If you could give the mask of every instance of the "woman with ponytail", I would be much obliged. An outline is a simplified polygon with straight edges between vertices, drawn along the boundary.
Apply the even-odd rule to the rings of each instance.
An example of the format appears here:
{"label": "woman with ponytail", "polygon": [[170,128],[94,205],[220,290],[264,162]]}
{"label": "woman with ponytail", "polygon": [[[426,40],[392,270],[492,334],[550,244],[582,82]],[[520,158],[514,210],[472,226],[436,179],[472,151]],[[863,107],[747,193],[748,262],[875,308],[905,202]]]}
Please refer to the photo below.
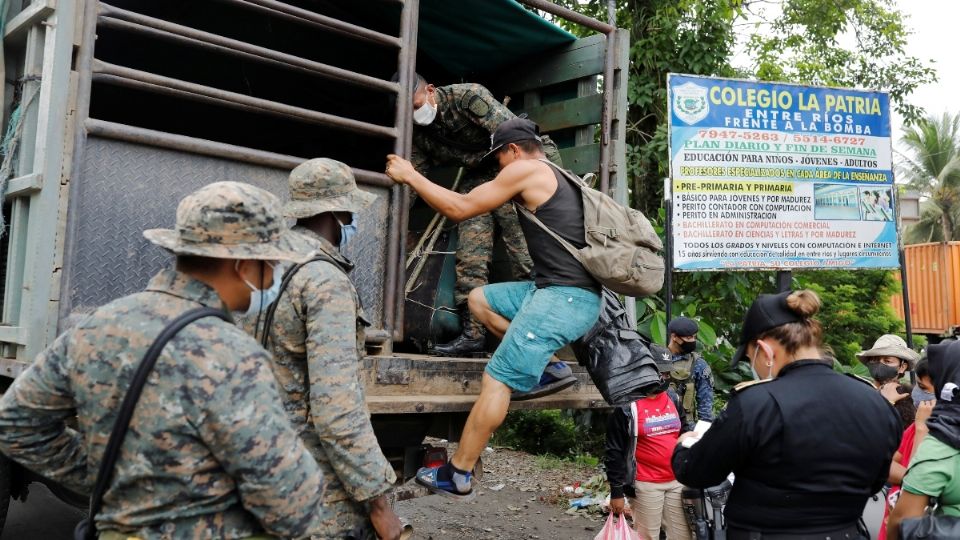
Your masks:
{"label": "woman with ponytail", "polygon": [[706,488],[720,483],[732,472],[736,476],[725,512],[728,540],[850,540],[869,537],[860,519],[868,498],[880,490],[888,476],[890,461],[899,443],[901,432],[899,420],[891,405],[867,381],[835,372],[823,353],[823,328],[815,316],[822,304],[814,291],[804,290],[759,296],[745,316],[739,347],[731,363],[748,362],[756,380],[739,385],[733,392],[727,406],[703,437],[688,448],[692,435],[682,435],[671,462],[678,481],[689,487]]}

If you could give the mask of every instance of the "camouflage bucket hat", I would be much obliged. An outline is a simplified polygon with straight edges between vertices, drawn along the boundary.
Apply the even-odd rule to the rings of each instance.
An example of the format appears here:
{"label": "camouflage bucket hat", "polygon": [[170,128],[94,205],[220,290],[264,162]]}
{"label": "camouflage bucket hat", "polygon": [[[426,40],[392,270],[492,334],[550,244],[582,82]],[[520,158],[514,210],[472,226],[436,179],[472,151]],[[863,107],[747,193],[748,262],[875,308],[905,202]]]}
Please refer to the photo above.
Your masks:
{"label": "camouflage bucket hat", "polygon": [[300,263],[309,259],[315,251],[307,239],[287,228],[282,214],[280,200],[269,192],[248,184],[227,181],[210,184],[183,198],[178,205],[175,229],[151,229],[143,232],[144,238],[178,255],[190,255],[229,259],[283,260]]}
{"label": "camouflage bucket hat", "polygon": [[316,158],[303,163],[292,171],[289,178],[290,201],[284,206],[284,216],[291,218],[305,218],[328,212],[346,212],[357,213],[368,206],[376,199],[375,195],[362,191],[357,187],[353,173],[346,164],[327,158]]}

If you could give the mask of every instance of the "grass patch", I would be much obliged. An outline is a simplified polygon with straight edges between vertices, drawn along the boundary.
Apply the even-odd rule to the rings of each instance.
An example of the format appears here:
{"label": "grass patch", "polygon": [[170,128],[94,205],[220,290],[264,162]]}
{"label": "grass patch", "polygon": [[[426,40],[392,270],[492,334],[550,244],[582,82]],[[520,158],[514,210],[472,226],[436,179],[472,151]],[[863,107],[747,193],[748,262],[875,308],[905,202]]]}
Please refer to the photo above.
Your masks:
{"label": "grass patch", "polygon": [[526,452],[537,456],[537,465],[542,469],[558,468],[560,463],[568,464],[572,462],[578,465],[594,467],[600,462],[596,456],[602,455],[604,449],[605,415],[591,410],[521,410],[511,411],[492,439],[494,444]]}

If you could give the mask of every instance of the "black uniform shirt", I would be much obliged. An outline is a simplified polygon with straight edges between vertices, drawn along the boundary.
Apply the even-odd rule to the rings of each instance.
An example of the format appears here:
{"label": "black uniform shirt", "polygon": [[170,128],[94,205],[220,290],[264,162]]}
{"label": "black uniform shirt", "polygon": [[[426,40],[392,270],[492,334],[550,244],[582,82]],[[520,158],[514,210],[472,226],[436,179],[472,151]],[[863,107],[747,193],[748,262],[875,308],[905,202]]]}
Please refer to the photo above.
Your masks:
{"label": "black uniform shirt", "polygon": [[829,364],[819,360],[799,360],[783,368],[775,380],[747,387],[732,395],[727,406],[700,441],[689,450],[678,445],[671,462],[678,481],[687,486],[705,488],[721,483],[731,471],[735,473],[735,480],[725,513],[728,523],[737,528],[763,532],[826,532],[856,523],[869,497],[879,491],[887,478],[892,457],[900,441],[901,432],[896,412],[870,384],[836,373]]}

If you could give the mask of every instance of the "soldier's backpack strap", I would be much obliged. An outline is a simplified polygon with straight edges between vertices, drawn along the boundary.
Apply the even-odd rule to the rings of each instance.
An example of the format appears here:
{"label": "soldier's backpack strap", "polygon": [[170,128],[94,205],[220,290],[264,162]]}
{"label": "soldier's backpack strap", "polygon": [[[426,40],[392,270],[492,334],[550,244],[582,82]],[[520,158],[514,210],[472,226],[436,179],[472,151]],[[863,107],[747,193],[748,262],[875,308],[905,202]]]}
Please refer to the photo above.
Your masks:
{"label": "soldier's backpack strap", "polygon": [[74,540],[95,540],[97,536],[96,527],[94,520],[102,505],[102,498],[110,483],[115,465],[132,416],[147,379],[164,347],[181,330],[198,319],[209,317],[217,317],[232,324],[231,319],[224,311],[208,307],[204,307],[187,311],[175,319],[166,326],[147,350],[132,378],[119,410],[106,446],[90,501],[88,516],[77,525],[74,534]]}
{"label": "soldier's backpack strap", "polygon": [[[264,328],[263,335],[259,337],[261,345],[266,348],[269,340],[270,332],[277,308],[279,303],[279,299],[297,272],[308,264],[318,261],[324,261],[332,264],[346,274],[346,270],[330,256],[322,253],[317,253],[314,257],[307,261],[297,264],[285,271],[280,286],[276,299],[273,303],[268,306],[264,319]],[[255,332],[259,329],[254,328]]]}

